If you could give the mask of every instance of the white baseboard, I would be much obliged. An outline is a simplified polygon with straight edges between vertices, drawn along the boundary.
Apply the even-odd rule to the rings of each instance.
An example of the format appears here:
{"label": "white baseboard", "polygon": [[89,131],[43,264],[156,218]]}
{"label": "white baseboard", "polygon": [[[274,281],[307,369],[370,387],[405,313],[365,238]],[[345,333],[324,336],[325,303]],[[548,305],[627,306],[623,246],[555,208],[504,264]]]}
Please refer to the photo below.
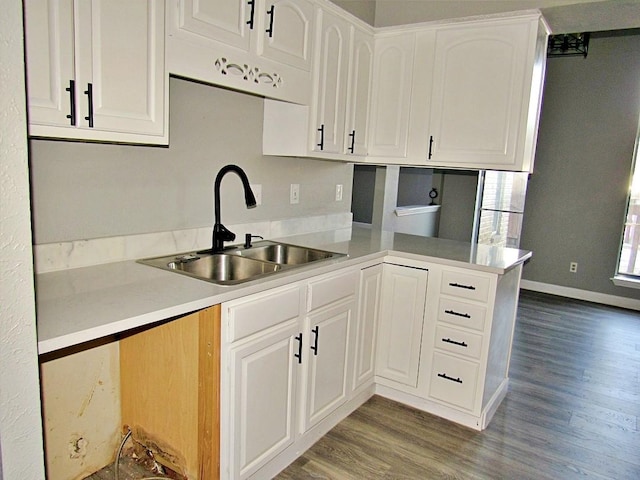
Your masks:
{"label": "white baseboard", "polygon": [[526,280],[522,279],[520,285],[521,289],[529,290],[538,292],[545,293],[607,305],[633,310],[640,311],[640,300],[601,293],[568,287]]}

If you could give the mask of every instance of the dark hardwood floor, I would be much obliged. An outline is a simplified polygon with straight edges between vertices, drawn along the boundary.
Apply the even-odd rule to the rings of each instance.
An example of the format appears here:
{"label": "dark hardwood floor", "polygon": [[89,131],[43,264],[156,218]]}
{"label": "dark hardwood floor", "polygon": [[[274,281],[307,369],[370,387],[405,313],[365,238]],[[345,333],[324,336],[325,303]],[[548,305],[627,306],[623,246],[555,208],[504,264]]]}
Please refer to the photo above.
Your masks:
{"label": "dark hardwood floor", "polygon": [[[333,429],[301,457],[278,476],[277,480],[320,480],[509,479],[554,479],[640,479],[640,436],[639,430],[640,404],[640,313],[525,291],[521,293],[510,371],[510,390],[487,430],[478,432],[376,396]],[[124,479],[139,478],[125,464]],[[113,476],[91,476],[90,480],[99,480]]]}
{"label": "dark hardwood floor", "polygon": [[277,480],[367,479],[640,479],[640,439],[638,420],[640,413],[640,313],[530,292],[523,292],[521,296],[510,371],[510,390],[488,428],[482,432],[477,432],[376,396],[333,429],[301,457],[278,476]]}

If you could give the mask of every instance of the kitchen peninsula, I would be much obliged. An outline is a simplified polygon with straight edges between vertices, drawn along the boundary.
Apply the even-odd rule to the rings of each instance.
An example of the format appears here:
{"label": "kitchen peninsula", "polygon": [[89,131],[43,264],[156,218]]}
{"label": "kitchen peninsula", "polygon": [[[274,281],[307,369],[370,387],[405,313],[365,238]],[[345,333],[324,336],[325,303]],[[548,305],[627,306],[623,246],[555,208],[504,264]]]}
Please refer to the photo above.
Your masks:
{"label": "kitchen peninsula", "polygon": [[[522,264],[531,256],[531,252],[353,227],[348,235],[331,231],[284,238],[284,242],[343,253],[347,256],[305,266],[235,286],[221,286],[128,261],[41,274],[37,276],[39,349],[42,356],[64,354],[66,349],[90,348],[95,340],[120,343],[122,395],[122,424],[154,433],[153,421],[141,426],[126,407],[137,394],[125,391],[129,376],[148,378],[149,365],[127,361],[127,342],[136,341],[165,326],[176,326],[217,304],[223,306],[218,318],[221,331],[220,358],[220,410],[213,415],[221,420],[221,433],[214,429],[210,439],[220,448],[220,478],[266,478],[278,472],[375,392],[479,430],[486,427],[508,389],[508,366]],[[172,467],[196,479],[203,460],[197,456],[202,437],[194,445],[154,438],[168,443],[175,453]],[[167,345],[146,345],[160,366],[163,353],[174,349],[174,336]],[[280,372],[259,369],[275,358],[288,362]],[[286,440],[268,425],[281,416],[286,427]],[[275,410],[260,416],[250,398],[264,399],[258,412],[269,406]],[[200,392],[176,389],[169,393],[199,398]],[[270,396],[287,399],[287,409],[280,408]],[[303,359],[278,355],[283,351],[299,354]],[[145,355],[144,349],[134,343],[134,355]],[[254,419],[251,430],[245,430],[244,418]],[[145,395],[136,402],[153,402],[153,395]],[[329,362],[321,356],[331,351]],[[276,357],[262,356],[277,351]],[[189,366],[197,373],[198,364]],[[266,372],[274,378],[261,378]]]}

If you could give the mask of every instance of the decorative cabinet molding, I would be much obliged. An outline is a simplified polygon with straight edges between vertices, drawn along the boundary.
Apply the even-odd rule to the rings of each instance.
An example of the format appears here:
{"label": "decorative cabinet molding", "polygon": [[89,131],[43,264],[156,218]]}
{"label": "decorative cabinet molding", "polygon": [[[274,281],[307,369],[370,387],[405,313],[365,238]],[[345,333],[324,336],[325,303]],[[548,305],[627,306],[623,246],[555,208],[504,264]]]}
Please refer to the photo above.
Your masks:
{"label": "decorative cabinet molding", "polygon": [[93,0],[89,1],[71,0],[50,1],[42,0],[28,0],[25,5],[26,46],[30,136],[133,143],[168,144],[168,81],[165,76],[164,61],[164,3],[151,0],[140,2]]}
{"label": "decorative cabinet molding", "polygon": [[214,65],[222,75],[237,75],[242,77],[242,79],[248,82],[260,84],[270,85],[275,88],[281,87],[283,83],[282,79],[278,73],[271,73],[261,72],[259,67],[254,67],[244,64],[242,65],[228,61],[226,58],[222,57],[215,60]]}
{"label": "decorative cabinet molding", "polygon": [[312,0],[179,0],[168,7],[167,20],[167,59],[168,71],[173,74],[268,97],[304,104],[309,104],[315,21],[315,10]]}

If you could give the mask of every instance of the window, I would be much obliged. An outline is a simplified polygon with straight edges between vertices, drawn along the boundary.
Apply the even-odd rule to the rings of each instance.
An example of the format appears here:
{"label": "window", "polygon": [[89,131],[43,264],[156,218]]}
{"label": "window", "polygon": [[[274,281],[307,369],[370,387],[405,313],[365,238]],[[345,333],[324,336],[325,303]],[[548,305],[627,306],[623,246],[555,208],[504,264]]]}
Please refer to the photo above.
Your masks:
{"label": "window", "polygon": [[634,163],[628,203],[620,252],[617,271],[614,281],[617,285],[636,286],[640,289],[640,162],[638,159],[639,153],[640,133],[639,129],[634,156]]}

